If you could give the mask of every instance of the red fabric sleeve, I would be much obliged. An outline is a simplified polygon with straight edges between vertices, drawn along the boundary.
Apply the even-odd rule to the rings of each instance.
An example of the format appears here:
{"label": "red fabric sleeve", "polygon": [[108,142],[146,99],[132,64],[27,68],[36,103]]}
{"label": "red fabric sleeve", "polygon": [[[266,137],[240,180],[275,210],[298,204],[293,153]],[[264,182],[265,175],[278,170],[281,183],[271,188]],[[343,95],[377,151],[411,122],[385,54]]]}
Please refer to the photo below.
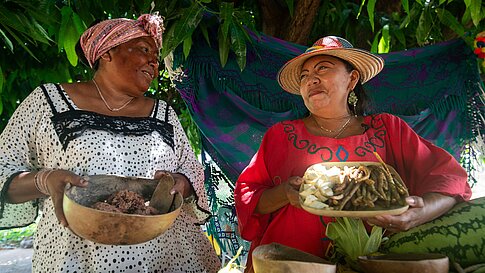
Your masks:
{"label": "red fabric sleeve", "polygon": [[421,196],[426,193],[433,192],[439,193],[450,196],[456,197],[462,200],[469,200],[471,196],[471,190],[467,181],[467,173],[459,163],[455,160],[453,156],[443,149],[422,138],[410,128],[408,124],[398,117],[383,113],[382,118],[387,130],[391,149],[387,149],[387,158],[392,160],[396,169],[408,187],[411,195]]}
{"label": "red fabric sleeve", "polygon": [[266,229],[270,218],[270,214],[260,215],[262,214],[255,214],[254,211],[263,191],[273,186],[273,184],[267,170],[265,162],[265,152],[268,142],[269,134],[271,134],[271,128],[264,136],[259,149],[247,167],[243,171],[236,182],[236,186],[234,191],[235,205],[238,221],[239,230],[242,236],[245,240],[252,241],[261,236]]}

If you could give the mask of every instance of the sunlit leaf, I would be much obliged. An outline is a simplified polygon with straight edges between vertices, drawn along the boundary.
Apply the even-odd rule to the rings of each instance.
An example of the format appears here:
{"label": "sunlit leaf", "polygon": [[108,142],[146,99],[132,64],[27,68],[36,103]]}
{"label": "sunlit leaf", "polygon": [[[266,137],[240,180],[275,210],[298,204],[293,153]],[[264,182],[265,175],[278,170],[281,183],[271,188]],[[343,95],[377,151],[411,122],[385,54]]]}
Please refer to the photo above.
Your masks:
{"label": "sunlit leaf", "polygon": [[369,0],[369,1],[367,5],[367,10],[369,18],[369,21],[371,25],[372,31],[374,31],[374,12],[376,0]]}
{"label": "sunlit leaf", "polygon": [[471,17],[473,22],[475,26],[478,26],[482,18],[481,15],[481,4],[482,0],[471,0],[470,8],[471,12]]}
{"label": "sunlit leaf", "polygon": [[378,53],[388,53],[390,48],[390,41],[389,30],[389,26],[388,24],[384,26],[382,30],[382,34],[381,38],[379,42],[378,49]]}
{"label": "sunlit leaf", "polygon": [[79,39],[80,35],[77,31],[76,28],[73,23],[70,23],[66,28],[66,29],[63,42],[63,47],[69,61],[72,66],[77,66],[78,61],[78,57],[76,53],[75,47],[77,42]]}
{"label": "sunlit leaf", "polygon": [[410,12],[409,5],[409,1],[407,0],[402,0],[402,5],[406,14],[409,14]]}
{"label": "sunlit leaf", "polygon": [[360,5],[359,10],[357,14],[357,19],[358,19],[365,4],[365,0],[362,0],[361,4]]}
{"label": "sunlit leaf", "polygon": [[62,20],[61,18],[61,23],[58,34],[58,38],[57,42],[58,46],[58,52],[61,52],[64,45],[64,42],[67,30],[68,27],[71,22],[71,16],[73,12],[70,6],[64,6],[61,10]]}
{"label": "sunlit leaf", "polygon": [[14,48],[12,43],[11,41],[6,35],[2,29],[0,29],[0,37],[2,37],[2,39],[9,50],[13,53]]}
{"label": "sunlit leaf", "polygon": [[241,71],[243,71],[246,65],[246,50],[245,36],[244,32],[241,28],[240,25],[231,24],[231,30],[230,28],[231,38],[231,48],[235,54],[236,56],[236,60]]}

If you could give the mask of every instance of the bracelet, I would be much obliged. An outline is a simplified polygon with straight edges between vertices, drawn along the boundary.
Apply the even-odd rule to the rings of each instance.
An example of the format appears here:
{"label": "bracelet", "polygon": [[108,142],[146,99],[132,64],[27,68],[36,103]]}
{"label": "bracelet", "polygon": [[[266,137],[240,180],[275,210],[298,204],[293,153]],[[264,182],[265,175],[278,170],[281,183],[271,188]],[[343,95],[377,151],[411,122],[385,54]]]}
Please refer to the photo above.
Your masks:
{"label": "bracelet", "polygon": [[43,194],[46,195],[50,195],[47,186],[47,180],[48,176],[55,170],[46,169],[42,169],[35,174],[34,179],[34,184],[37,190]]}

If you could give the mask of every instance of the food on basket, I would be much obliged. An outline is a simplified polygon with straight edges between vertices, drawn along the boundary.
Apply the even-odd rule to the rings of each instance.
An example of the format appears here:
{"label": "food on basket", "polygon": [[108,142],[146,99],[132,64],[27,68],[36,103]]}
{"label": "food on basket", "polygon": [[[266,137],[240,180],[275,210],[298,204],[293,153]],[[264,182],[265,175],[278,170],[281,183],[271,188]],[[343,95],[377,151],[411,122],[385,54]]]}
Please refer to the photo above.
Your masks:
{"label": "food on basket", "polygon": [[125,213],[129,214],[152,215],[160,214],[156,209],[148,205],[148,201],[147,203],[142,196],[135,192],[127,190],[122,190],[112,194],[105,202],[96,202],[92,207],[99,210],[111,212]]}
{"label": "food on basket", "polygon": [[406,205],[404,198],[409,196],[407,188],[395,172],[391,172],[388,166],[384,164],[375,163],[365,164],[351,164],[341,167],[333,166],[328,168],[323,164],[316,164],[309,167],[303,177],[305,181],[300,190],[303,205],[308,207],[317,209],[340,210],[347,210],[351,211],[377,208],[387,208]]}

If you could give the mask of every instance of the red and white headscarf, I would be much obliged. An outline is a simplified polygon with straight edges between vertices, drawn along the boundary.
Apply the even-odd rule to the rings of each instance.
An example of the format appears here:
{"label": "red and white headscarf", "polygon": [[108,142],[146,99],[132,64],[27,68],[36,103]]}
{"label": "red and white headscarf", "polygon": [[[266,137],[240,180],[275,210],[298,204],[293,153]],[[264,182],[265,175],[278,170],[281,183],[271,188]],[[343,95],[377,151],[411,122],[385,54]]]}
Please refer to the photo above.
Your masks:
{"label": "red and white headscarf", "polygon": [[153,38],[159,50],[162,48],[162,34],[164,30],[163,22],[163,18],[157,14],[143,14],[136,20],[122,18],[105,20],[87,29],[80,37],[80,44],[87,60],[91,68],[101,55],[113,48],[124,43],[136,38],[149,36]]}

